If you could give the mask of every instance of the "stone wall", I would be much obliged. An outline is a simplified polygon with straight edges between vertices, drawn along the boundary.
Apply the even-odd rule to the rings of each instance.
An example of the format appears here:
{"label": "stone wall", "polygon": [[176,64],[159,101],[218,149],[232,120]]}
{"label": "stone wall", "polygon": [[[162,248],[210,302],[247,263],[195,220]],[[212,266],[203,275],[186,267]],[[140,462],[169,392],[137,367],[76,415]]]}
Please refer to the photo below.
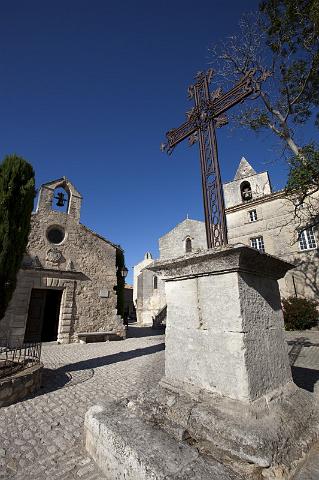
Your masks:
{"label": "stone wall", "polygon": [[207,249],[207,244],[204,223],[196,220],[186,219],[179,224],[169,232],[161,237],[160,237],[159,241],[160,259],[176,258],[185,255],[186,251],[186,240],[189,238],[192,244],[192,254]]}
{"label": "stone wall", "polygon": [[[307,223],[295,218],[293,203],[284,196],[284,192],[278,192],[263,198],[244,203],[227,210],[228,243],[242,243],[250,246],[250,239],[262,235],[265,247],[265,252],[295,264],[296,268],[286,274],[285,278],[279,281],[281,295],[284,297],[297,295],[312,298],[319,298],[318,282],[319,278],[319,262],[318,249],[301,251],[299,246],[298,235],[299,229]],[[250,222],[249,212],[253,209],[257,211],[257,221]],[[318,244],[319,236],[319,231],[316,227],[314,231]],[[319,196],[311,200],[318,202]]]}
{"label": "stone wall", "polygon": [[[145,268],[139,275],[137,279],[138,289],[139,294],[137,300],[136,308],[137,322],[141,325],[152,326],[152,318],[156,316],[159,311],[166,305],[165,290],[164,282],[152,272]],[[157,277],[157,288],[154,288],[154,277]]]}
{"label": "stone wall", "polygon": [[134,274],[133,287],[133,301],[136,308],[137,305],[138,289],[137,280],[139,275],[144,268],[153,263],[153,259],[151,254],[150,252],[146,252],[144,256],[144,259],[136,265],[134,267],[134,271],[133,276]]}
{"label": "stone wall", "polygon": [[22,371],[10,377],[0,379],[0,407],[8,406],[16,402],[21,400],[27,396],[31,394],[40,388],[41,384],[41,377],[43,366],[42,364],[37,364]]}
{"label": "stone wall", "polygon": [[124,315],[127,316],[134,317],[136,316],[135,307],[133,301],[133,286],[126,284],[125,283],[124,292]]}

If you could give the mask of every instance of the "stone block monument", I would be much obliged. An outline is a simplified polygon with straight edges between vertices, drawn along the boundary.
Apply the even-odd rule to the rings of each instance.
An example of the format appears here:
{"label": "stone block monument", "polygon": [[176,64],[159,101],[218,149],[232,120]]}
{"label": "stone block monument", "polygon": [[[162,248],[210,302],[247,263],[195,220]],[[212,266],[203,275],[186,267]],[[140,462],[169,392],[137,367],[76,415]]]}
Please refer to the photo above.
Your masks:
{"label": "stone block monument", "polygon": [[210,93],[209,88],[213,71],[197,73],[195,84],[189,87],[189,97],[194,98],[195,106],[187,115],[188,120],[178,127],[167,132],[167,143],[161,146],[170,154],[176,145],[188,137],[191,144],[199,139],[206,233],[208,252],[155,262],[148,268],[165,281],[165,293],[167,304],[167,327],[165,361],[165,375],[158,386],[134,399],[90,409],[85,418],[86,448],[110,480],[226,480],[289,479],[295,466],[318,435],[318,410],[310,393],[297,388],[292,380],[288,359],[288,353],[283,334],[283,321],[278,282],[293,265],[245,246],[228,246],[225,212],[218,159],[215,127],[226,123],[225,112],[254,92],[257,84],[268,76],[255,77],[256,71],[250,71],[231,89],[223,94],[220,88]]}
{"label": "stone block monument", "polygon": [[298,388],[292,381],[287,348],[283,333],[283,321],[278,282],[293,265],[245,246],[228,246],[174,259],[155,262],[150,268],[165,281],[165,290],[167,301],[167,323],[165,365],[165,376],[157,386],[136,398],[93,408],[87,412],[85,422],[86,448],[110,480],[188,479],[205,480],[275,478],[288,479],[296,466],[318,434],[318,411],[311,394]]}

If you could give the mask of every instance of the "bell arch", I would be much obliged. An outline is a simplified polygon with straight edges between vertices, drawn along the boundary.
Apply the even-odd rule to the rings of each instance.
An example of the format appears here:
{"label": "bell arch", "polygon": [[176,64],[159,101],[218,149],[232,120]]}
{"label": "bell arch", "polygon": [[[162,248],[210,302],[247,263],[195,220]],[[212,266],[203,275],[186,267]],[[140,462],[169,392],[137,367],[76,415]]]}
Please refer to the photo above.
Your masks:
{"label": "bell arch", "polygon": [[245,202],[250,200],[253,198],[251,185],[250,182],[246,181],[244,181],[240,184],[240,188],[241,198],[243,202]]}
{"label": "bell arch", "polygon": [[70,192],[67,186],[68,185],[60,185],[55,188],[53,192],[52,202],[51,206],[52,210],[60,212],[68,213],[70,198]]}
{"label": "bell arch", "polygon": [[82,200],[82,197],[71,182],[65,177],[43,184],[40,188],[36,212],[44,212],[48,214],[53,211],[58,211],[56,212],[67,214],[79,223]]}

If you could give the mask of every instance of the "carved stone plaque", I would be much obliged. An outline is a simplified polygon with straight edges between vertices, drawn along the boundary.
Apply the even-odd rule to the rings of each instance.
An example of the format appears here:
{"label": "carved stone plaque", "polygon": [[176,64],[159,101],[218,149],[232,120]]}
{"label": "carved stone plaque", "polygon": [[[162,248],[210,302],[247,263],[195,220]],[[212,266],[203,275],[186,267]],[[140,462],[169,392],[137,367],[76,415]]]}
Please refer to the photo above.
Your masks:
{"label": "carved stone plaque", "polygon": [[47,252],[46,256],[46,260],[52,263],[57,264],[61,262],[63,258],[62,253],[56,248],[50,248]]}
{"label": "carved stone plaque", "polygon": [[99,297],[102,298],[109,298],[109,291],[107,289],[103,288],[99,291]]}

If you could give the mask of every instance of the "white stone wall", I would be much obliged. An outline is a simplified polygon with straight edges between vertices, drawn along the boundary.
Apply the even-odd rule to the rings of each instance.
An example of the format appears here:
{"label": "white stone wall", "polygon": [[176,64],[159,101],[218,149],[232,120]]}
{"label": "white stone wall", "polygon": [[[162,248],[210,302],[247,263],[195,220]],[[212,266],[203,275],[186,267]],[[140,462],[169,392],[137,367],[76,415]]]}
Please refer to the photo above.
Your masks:
{"label": "white stone wall", "polygon": [[154,288],[154,278],[155,274],[146,268],[139,274],[137,281],[139,295],[137,299],[136,309],[137,317],[137,322],[141,325],[148,326],[152,326],[152,320],[162,308],[166,305],[165,288],[164,282],[157,276],[157,289]]}
{"label": "white stone wall", "polygon": [[169,232],[161,237],[160,237],[159,241],[160,259],[176,258],[185,255],[186,251],[185,243],[187,238],[190,238],[192,243],[192,253],[202,251],[207,249],[207,245],[205,229],[203,222],[189,219],[186,219]]}
{"label": "white stone wall", "polygon": [[136,265],[134,266],[133,275],[133,300],[135,307],[137,306],[138,290],[137,280],[140,273],[144,268],[153,263],[153,260],[151,255],[148,251],[145,255],[143,260]]}
{"label": "white stone wall", "polygon": [[253,199],[257,199],[263,196],[271,193],[271,186],[268,174],[268,172],[262,172],[262,173],[250,176],[243,178],[230,182],[223,184],[224,195],[225,201],[225,207],[228,208],[242,203],[242,199],[241,195],[240,186],[243,182],[249,182],[251,186],[252,193]]}
{"label": "white stone wall", "polygon": [[[294,295],[319,299],[319,261],[318,250],[301,251],[298,239],[298,230],[306,223],[295,218],[294,205],[285,197],[283,192],[278,192],[267,197],[241,204],[227,211],[228,243],[242,243],[250,246],[250,239],[259,236],[263,237],[266,252],[295,264],[296,268],[286,274],[285,278],[279,282],[282,297]],[[254,209],[257,213],[257,221],[251,223],[248,212]],[[319,243],[319,230],[315,228],[315,237]],[[318,202],[319,195],[310,201]],[[305,206],[305,214],[307,209]]]}

